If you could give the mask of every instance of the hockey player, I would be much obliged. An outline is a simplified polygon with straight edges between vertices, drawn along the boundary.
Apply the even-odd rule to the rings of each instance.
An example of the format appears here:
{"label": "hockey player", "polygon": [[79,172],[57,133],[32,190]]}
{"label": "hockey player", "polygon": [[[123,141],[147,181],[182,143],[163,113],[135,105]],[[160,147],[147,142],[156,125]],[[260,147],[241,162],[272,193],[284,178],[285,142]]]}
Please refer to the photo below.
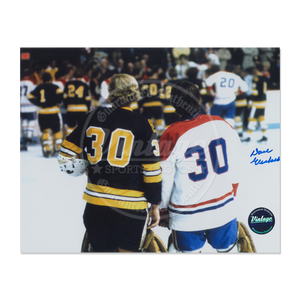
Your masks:
{"label": "hockey player", "polygon": [[[43,83],[37,86],[27,97],[30,102],[39,107],[38,114],[38,121],[40,129],[42,133],[42,149],[44,157],[49,157],[58,152],[60,148],[62,142],[61,119],[59,108],[62,101],[63,92],[58,86],[53,84],[51,75],[47,71],[42,76]],[[52,138],[54,138],[54,149],[53,146],[53,142]]]}
{"label": "hockey player", "polygon": [[140,89],[141,99],[138,103],[140,108],[142,108],[142,113],[154,126],[157,131],[159,136],[161,135],[164,129],[164,125],[162,107],[162,103],[161,101],[163,98],[162,88],[163,89],[162,81],[158,79],[158,67],[154,67],[148,70],[147,73],[148,79],[139,81]]}
{"label": "hockey player", "polygon": [[241,141],[249,142],[251,140],[250,135],[256,128],[257,121],[259,123],[262,134],[262,138],[258,142],[268,141],[265,135],[267,128],[267,124],[265,120],[265,110],[267,102],[267,98],[266,93],[268,88],[267,83],[268,79],[263,74],[264,69],[262,64],[256,64],[254,72],[255,72],[255,76],[254,76],[252,85],[251,104],[251,108],[248,120],[248,126],[247,131],[248,137],[247,137]]}
{"label": "hockey player", "polygon": [[[149,214],[152,220],[148,227],[149,229],[159,224],[159,205],[161,198],[161,175],[159,149],[156,134],[146,118],[130,110],[130,103],[137,100],[139,92],[137,82],[132,76],[125,74],[117,74],[112,77],[109,86],[109,101],[113,104],[112,108],[99,107],[87,114],[71,134],[67,136],[62,145],[59,157],[60,168],[68,174],[79,175],[85,172],[86,160],[88,164],[88,182],[83,197],[87,202],[84,214],[84,222],[90,242],[94,252],[111,252],[116,250],[121,251],[133,252],[141,250],[145,239]],[[148,205],[150,205],[150,213],[148,213]]]}
{"label": "hockey player", "polygon": [[162,211],[169,210],[170,220],[168,226],[172,231],[172,238],[175,249],[182,252],[199,252],[207,240],[212,247],[219,251],[226,251],[232,248],[237,240],[237,225],[236,196],[239,183],[240,151],[241,143],[237,132],[226,122],[221,117],[206,115],[200,104],[200,93],[198,88],[193,84],[187,81],[183,81],[173,86],[171,93],[171,100],[182,121],[171,125],[163,134],[159,142],[161,156],[162,178],[162,202],[161,207]]}
{"label": "hockey player", "polygon": [[[218,71],[213,74],[206,79],[206,84],[208,90],[214,98],[213,105],[211,109],[211,115],[214,115],[222,117],[234,128],[235,106],[235,100],[238,93],[238,87],[242,92],[246,92],[248,89],[247,83],[243,80],[237,75],[233,73],[234,67],[232,64],[227,64],[225,70],[226,71]],[[215,91],[213,90],[213,86],[215,87]]]}
{"label": "hockey player", "polygon": [[91,102],[91,98],[89,92],[89,88],[87,84],[82,80],[83,73],[82,73],[81,69],[77,69],[74,73],[74,79],[70,81],[66,82],[64,90],[64,105],[67,111],[67,122],[68,126],[67,130],[67,134],[71,133],[77,125],[81,118],[83,118],[88,111],[89,111]]}
{"label": "hockey player", "polygon": [[163,113],[165,124],[165,129],[169,127],[172,124],[181,120],[179,116],[176,112],[175,108],[171,105],[170,101],[171,93],[172,86],[178,82],[177,73],[176,69],[172,66],[168,71],[169,78],[171,78],[170,80],[166,79],[163,81],[164,95],[163,99],[161,101],[163,105]]}
{"label": "hockey player", "polygon": [[30,73],[30,70],[25,70],[24,75],[20,83],[20,105],[21,127],[21,134],[20,147],[21,151],[27,151],[27,143],[33,142],[33,134],[35,129],[36,121],[36,113],[37,109],[35,105],[34,105],[27,99],[27,95],[33,91],[36,87],[32,80],[31,81],[29,77]]}

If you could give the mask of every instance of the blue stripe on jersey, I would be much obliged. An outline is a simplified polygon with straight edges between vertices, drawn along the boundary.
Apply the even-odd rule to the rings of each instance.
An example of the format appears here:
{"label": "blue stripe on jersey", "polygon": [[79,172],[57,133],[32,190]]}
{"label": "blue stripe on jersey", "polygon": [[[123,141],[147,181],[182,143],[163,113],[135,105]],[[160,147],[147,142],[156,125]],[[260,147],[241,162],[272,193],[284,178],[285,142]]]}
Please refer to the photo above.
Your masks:
{"label": "blue stripe on jersey", "polygon": [[193,214],[202,212],[212,210],[214,210],[226,205],[228,203],[234,200],[234,198],[232,197],[221,204],[214,206],[206,208],[196,210],[192,211],[178,211],[173,209],[169,207],[169,211],[174,212],[172,213],[183,214]]}

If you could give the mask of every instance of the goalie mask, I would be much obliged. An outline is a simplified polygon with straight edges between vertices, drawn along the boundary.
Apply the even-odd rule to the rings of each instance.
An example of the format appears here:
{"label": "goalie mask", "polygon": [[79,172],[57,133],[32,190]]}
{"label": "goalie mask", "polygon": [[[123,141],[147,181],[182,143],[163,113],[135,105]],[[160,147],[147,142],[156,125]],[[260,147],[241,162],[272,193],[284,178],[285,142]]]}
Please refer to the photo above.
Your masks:
{"label": "goalie mask", "polygon": [[62,172],[64,172],[69,175],[73,177],[77,177],[83,175],[86,171],[87,173],[87,168],[89,164],[89,161],[83,159],[79,159],[75,158],[74,157],[69,159],[63,158],[60,155],[58,158],[59,166]]}

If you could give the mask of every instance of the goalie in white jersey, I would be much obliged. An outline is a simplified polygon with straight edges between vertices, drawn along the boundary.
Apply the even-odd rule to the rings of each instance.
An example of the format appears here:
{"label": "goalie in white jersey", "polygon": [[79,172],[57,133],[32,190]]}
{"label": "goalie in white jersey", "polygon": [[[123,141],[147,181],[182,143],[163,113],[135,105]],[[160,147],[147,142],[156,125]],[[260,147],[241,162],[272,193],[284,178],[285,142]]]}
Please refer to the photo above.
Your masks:
{"label": "goalie in white jersey", "polygon": [[207,240],[212,247],[220,251],[225,251],[229,249],[237,242],[237,214],[235,197],[239,183],[240,151],[241,143],[237,131],[221,118],[217,116],[206,115],[199,103],[200,96],[198,88],[193,84],[187,81],[182,81],[173,87],[171,93],[171,102],[183,121],[172,124],[163,134],[160,140],[161,165],[162,169],[162,202],[160,206],[163,211],[168,209],[170,216],[169,225],[161,222],[161,226],[168,226],[172,231],[173,243],[177,251],[188,252],[194,251],[199,252]]}

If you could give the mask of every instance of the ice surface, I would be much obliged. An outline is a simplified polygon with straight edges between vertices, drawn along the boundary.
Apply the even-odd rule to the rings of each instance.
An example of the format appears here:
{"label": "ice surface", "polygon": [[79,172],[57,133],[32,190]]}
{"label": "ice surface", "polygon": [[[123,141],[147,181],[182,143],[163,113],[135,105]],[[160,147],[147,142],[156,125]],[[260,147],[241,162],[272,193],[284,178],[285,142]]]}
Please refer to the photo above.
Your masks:
{"label": "ice surface", "polygon": [[[82,219],[85,203],[82,197],[86,182],[86,175],[76,178],[70,177],[60,171],[56,158],[43,158],[40,145],[29,146],[28,151],[20,153],[21,169],[21,176],[20,180],[21,188],[20,202],[21,206],[21,253],[80,253],[82,240],[85,230]],[[274,158],[280,156],[280,116],[279,91],[269,92],[268,105],[266,113],[266,119],[271,128],[267,131],[268,141],[260,144],[256,142],[262,136],[259,131],[253,133],[251,142],[242,145],[247,163],[241,178],[237,196],[239,207],[237,214],[237,219],[247,225],[249,214],[258,207],[267,207],[275,216],[275,226],[269,234],[261,235],[251,232],[258,253],[280,253],[280,162],[258,165],[250,164],[253,158],[249,155],[257,148],[261,150],[272,149],[273,153],[268,154]],[[153,230],[163,241],[166,246],[170,230],[163,228],[157,227]],[[207,243],[202,249],[202,253],[216,253]],[[266,155],[260,158],[266,159],[270,156]]]}

